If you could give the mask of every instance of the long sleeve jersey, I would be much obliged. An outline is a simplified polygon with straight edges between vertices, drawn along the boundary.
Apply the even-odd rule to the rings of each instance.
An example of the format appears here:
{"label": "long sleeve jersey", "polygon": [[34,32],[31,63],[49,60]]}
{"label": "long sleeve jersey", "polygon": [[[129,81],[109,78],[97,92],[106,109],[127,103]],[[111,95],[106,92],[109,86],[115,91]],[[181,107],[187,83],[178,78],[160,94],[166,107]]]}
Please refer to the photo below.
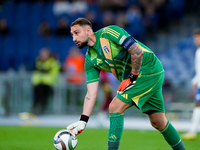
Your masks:
{"label": "long sleeve jersey", "polygon": [[196,51],[195,56],[195,71],[196,73],[193,79],[192,78],[192,83],[193,85],[197,85],[198,88],[200,88],[200,49],[199,47]]}

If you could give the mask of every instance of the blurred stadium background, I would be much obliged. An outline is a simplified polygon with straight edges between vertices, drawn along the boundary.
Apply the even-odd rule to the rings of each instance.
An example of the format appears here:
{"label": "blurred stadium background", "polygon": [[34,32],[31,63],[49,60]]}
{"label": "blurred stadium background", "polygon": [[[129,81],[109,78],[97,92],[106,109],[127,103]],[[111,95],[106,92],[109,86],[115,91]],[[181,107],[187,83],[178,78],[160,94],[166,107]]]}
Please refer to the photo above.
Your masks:
{"label": "blurred stadium background", "polygon": [[[21,112],[30,112],[31,110],[33,96],[32,89],[31,78],[34,67],[35,60],[38,55],[41,47],[49,47],[61,64],[63,64],[69,52],[70,47],[74,46],[70,32],[63,34],[58,32],[58,22],[62,17],[65,21],[66,31],[68,30],[71,23],[79,17],[86,17],[92,22],[94,31],[111,24],[115,24],[125,29],[134,37],[144,43],[154,51],[163,64],[165,71],[165,82],[163,86],[163,90],[166,106],[166,110],[169,114],[169,117],[173,119],[189,119],[194,105],[193,96],[191,92],[191,80],[194,75],[194,56],[196,48],[193,42],[193,29],[200,27],[200,0],[1,0],[0,3],[0,115],[15,115]],[[66,89],[74,90],[78,89],[82,92],[78,93],[84,98],[86,90],[86,85],[74,86],[66,83],[64,74],[61,70],[59,81],[54,87],[54,95],[49,101],[44,114],[62,114],[66,115],[75,114],[80,114],[82,110],[82,103],[76,103],[75,100],[67,101]],[[101,88],[100,88],[93,115],[97,113],[103,98]],[[144,116],[137,108],[132,108],[124,114],[128,116]],[[115,94],[118,83],[113,79],[113,91]],[[86,49],[80,51],[85,55]]]}

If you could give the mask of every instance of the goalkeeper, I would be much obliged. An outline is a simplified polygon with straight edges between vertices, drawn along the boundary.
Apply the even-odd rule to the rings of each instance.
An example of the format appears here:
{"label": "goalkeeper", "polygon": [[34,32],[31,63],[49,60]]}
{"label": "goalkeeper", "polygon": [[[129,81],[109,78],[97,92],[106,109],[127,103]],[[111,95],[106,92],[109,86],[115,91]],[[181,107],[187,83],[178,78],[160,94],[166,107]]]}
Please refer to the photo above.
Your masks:
{"label": "goalkeeper", "polygon": [[108,150],[118,150],[123,131],[124,121],[124,116],[123,112],[130,107],[134,105],[144,113],[148,115],[151,125],[161,133],[173,150],[185,150],[184,144],[176,130],[166,118],[165,115],[164,102],[162,94],[162,85],[164,78],[164,71],[161,63],[152,51],[142,43],[133,38],[122,28],[115,26],[109,26],[101,29],[96,32],[93,32],[91,23],[86,18],[79,18],[71,24],[71,32],[73,40],[80,49],[81,49],[88,45],[85,62],[85,69],[87,77],[87,93],[84,101],[83,112],[79,121],[68,126],[67,129],[73,129],[74,134],[80,134],[85,128],[93,109],[96,100],[98,88],[100,70],[104,70],[113,73],[116,78],[121,81],[121,83],[118,89],[117,94],[113,99],[109,106],[109,110],[110,124],[108,138]]}

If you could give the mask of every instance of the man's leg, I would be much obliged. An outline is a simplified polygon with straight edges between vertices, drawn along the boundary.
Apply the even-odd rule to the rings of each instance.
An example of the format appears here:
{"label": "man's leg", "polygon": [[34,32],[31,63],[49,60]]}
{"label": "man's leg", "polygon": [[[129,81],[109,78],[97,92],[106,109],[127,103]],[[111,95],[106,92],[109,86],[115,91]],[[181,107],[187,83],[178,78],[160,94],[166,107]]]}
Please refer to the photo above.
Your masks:
{"label": "man's leg", "polygon": [[188,132],[182,135],[182,138],[188,140],[192,140],[197,138],[198,127],[200,122],[200,88],[198,87],[196,86],[198,85],[193,85],[193,89],[192,87],[194,93],[196,93],[195,98],[196,103],[196,107],[193,110],[192,118],[191,121],[191,125]]}
{"label": "man's leg", "polygon": [[188,132],[181,137],[184,139],[190,140],[195,139],[197,138],[197,134],[198,128],[200,121],[200,101],[198,101],[195,108],[194,107],[191,121],[191,125],[190,128]]}
{"label": "man's leg", "polygon": [[159,112],[161,113],[156,113],[149,115],[148,116],[151,122],[151,125],[156,129],[160,131],[169,145],[171,146],[173,150],[186,150],[186,148],[185,148],[181,139],[178,133],[174,127],[173,127],[169,121],[168,122],[165,116],[165,113],[163,113]]}
{"label": "man's leg", "polygon": [[33,90],[34,95],[33,96],[34,98],[33,99],[34,101],[33,102],[32,113],[37,114],[39,114],[40,110],[39,112],[40,108],[40,103],[42,91],[41,93],[42,89],[42,88],[41,84],[37,85],[34,85]]}
{"label": "man's leg", "polygon": [[188,140],[192,140],[197,138],[198,126],[199,128],[200,120],[200,100],[198,100],[196,104],[196,106],[193,110],[191,122],[191,124],[190,128],[188,132],[182,135],[182,138]]}
{"label": "man's leg", "polygon": [[121,137],[123,132],[124,120],[124,116],[123,112],[128,108],[131,106],[127,103],[125,103],[120,100],[116,97],[115,97],[111,103],[110,102],[109,109],[110,125],[109,129],[108,140],[108,150],[118,150],[120,143]]}

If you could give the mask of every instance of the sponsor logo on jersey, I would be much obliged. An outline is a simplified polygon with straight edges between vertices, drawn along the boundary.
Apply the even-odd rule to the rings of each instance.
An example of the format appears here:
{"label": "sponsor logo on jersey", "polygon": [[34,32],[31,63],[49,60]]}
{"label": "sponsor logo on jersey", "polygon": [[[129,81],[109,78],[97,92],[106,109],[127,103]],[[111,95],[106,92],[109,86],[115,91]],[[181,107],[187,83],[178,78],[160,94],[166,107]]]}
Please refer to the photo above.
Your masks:
{"label": "sponsor logo on jersey", "polygon": [[103,46],[103,50],[108,54],[110,53],[110,51],[108,47],[107,46]]}
{"label": "sponsor logo on jersey", "polygon": [[124,41],[126,37],[124,34],[119,41],[120,46]]}
{"label": "sponsor logo on jersey", "polygon": [[97,65],[99,65],[102,61],[102,60],[97,58]]}

